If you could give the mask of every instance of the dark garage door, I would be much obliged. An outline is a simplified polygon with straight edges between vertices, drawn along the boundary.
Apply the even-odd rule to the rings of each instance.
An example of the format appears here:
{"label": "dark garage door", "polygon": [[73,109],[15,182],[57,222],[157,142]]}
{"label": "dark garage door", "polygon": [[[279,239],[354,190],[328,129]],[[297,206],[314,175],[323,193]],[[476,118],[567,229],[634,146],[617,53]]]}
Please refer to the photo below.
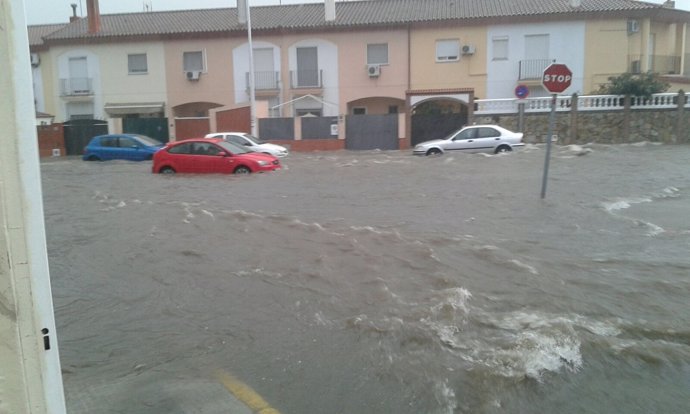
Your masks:
{"label": "dark garage door", "polygon": [[345,148],[349,150],[370,150],[374,149],[387,150],[395,150],[399,149],[398,127],[398,114],[391,114],[389,115],[349,115],[346,119],[346,137]]}

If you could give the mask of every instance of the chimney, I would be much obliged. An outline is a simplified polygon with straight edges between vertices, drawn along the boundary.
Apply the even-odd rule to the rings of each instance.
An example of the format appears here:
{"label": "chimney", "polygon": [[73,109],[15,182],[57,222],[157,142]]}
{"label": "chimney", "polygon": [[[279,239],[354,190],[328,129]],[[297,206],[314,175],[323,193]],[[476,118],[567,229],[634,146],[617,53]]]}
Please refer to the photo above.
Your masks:
{"label": "chimney", "polygon": [[99,32],[101,28],[100,14],[98,0],[86,0],[87,4],[88,29],[88,32],[93,34]]}
{"label": "chimney", "polygon": [[668,0],[664,2],[662,6],[665,8],[674,9],[675,9],[675,1],[669,0]]}
{"label": "chimney", "polygon": [[71,5],[73,12],[72,16],[70,17],[69,21],[72,22],[79,19],[79,18],[77,15],[77,6],[79,6],[75,3],[72,3]]}

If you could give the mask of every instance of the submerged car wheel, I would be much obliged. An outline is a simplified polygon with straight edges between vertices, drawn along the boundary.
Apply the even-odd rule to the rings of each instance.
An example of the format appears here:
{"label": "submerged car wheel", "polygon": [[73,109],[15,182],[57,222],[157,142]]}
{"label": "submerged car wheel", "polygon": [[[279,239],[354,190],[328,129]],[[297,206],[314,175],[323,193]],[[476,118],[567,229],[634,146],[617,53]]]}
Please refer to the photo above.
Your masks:
{"label": "submerged car wheel", "polygon": [[436,148],[432,148],[428,150],[426,154],[428,156],[437,156],[442,154],[442,152],[440,149]]}
{"label": "submerged car wheel", "polygon": [[177,172],[171,167],[164,167],[160,169],[159,173],[169,175],[174,174]]}
{"label": "submerged car wheel", "polygon": [[102,160],[98,157],[94,155],[90,155],[87,159],[87,161],[100,161]]}
{"label": "submerged car wheel", "polygon": [[248,167],[244,166],[237,167],[234,171],[235,174],[250,174],[251,172],[251,171]]}
{"label": "submerged car wheel", "polygon": [[496,154],[501,153],[509,152],[513,150],[512,149],[510,146],[506,145],[500,145],[495,151]]}

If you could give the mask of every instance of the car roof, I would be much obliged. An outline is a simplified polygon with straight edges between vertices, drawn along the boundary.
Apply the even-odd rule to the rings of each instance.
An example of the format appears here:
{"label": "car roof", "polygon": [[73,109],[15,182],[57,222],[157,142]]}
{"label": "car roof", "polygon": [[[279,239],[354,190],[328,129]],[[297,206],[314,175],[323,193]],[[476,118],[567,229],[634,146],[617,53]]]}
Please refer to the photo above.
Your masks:
{"label": "car roof", "polygon": [[219,132],[215,132],[207,134],[207,135],[226,134],[236,134],[243,135],[248,134],[250,133],[239,131],[217,131]]}
{"label": "car roof", "polygon": [[193,142],[212,142],[216,143],[225,141],[221,138],[190,138],[188,139],[180,140],[172,142],[170,142],[171,146],[172,144],[176,145],[180,143]]}

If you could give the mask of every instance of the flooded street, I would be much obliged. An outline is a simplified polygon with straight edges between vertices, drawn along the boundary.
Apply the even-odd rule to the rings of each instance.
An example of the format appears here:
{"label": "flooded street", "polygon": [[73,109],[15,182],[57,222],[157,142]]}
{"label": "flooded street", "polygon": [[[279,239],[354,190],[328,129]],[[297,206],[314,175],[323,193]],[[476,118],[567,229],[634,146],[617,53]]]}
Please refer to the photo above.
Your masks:
{"label": "flooded street", "polygon": [[77,158],[44,161],[41,166],[51,278],[68,412],[72,414],[129,413],[227,413],[229,393],[218,380],[219,373],[231,374],[255,390],[280,414],[586,413],[687,413],[690,397],[690,146],[640,145],[553,147],[546,200],[540,199],[544,146],[530,146],[512,154],[413,157],[411,151],[294,153],[283,160],[284,170],[247,176],[153,175],[148,162],[84,162]]}

